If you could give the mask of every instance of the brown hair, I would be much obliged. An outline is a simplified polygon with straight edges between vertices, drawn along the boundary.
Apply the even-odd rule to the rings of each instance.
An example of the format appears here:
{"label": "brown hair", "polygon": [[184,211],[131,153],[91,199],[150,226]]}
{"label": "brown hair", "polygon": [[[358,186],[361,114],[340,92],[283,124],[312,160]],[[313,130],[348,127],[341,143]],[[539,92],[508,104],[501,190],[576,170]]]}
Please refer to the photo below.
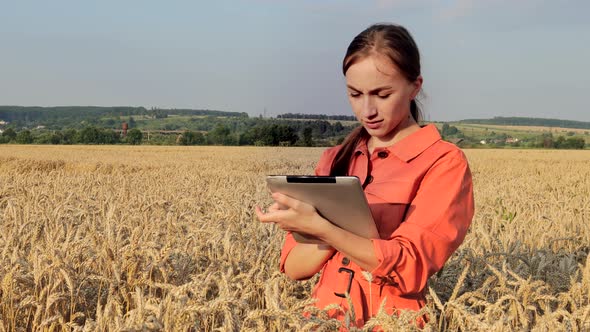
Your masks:
{"label": "brown hair", "polygon": [[[345,75],[350,66],[359,60],[374,54],[385,55],[398,68],[408,81],[413,82],[420,76],[420,58],[419,51],[410,33],[403,26],[392,24],[376,24],[369,27],[356,36],[349,45],[345,56],[343,60],[343,74]],[[361,126],[352,131],[344,141],[332,164],[330,175],[334,176],[347,175],[350,161],[355,148],[360,142],[369,136],[366,130]],[[416,100],[412,100],[410,104],[410,109],[411,115],[417,123],[422,120],[419,106]]]}

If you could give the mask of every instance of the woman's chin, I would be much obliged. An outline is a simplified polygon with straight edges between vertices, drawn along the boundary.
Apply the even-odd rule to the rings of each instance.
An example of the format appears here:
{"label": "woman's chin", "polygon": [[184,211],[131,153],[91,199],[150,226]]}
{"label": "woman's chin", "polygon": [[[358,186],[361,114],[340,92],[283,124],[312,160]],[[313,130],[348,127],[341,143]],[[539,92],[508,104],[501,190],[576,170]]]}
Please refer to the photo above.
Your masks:
{"label": "woman's chin", "polygon": [[368,126],[365,126],[366,131],[372,136],[379,137],[387,135],[383,127],[381,126],[374,128],[374,127],[372,128]]}

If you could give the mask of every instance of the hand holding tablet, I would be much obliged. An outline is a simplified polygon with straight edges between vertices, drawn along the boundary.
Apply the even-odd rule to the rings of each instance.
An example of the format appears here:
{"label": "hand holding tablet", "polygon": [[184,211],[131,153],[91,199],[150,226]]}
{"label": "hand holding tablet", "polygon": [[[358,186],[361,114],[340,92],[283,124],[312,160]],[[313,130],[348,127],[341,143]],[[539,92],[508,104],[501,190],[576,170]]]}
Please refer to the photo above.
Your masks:
{"label": "hand holding tablet", "polygon": [[[266,181],[271,192],[278,192],[309,204],[316,208],[320,215],[335,225],[365,238],[380,238],[369,207],[363,192],[359,179],[353,176],[308,176],[272,175],[267,177]],[[293,232],[296,241],[303,243],[323,243],[316,238],[307,234]]]}

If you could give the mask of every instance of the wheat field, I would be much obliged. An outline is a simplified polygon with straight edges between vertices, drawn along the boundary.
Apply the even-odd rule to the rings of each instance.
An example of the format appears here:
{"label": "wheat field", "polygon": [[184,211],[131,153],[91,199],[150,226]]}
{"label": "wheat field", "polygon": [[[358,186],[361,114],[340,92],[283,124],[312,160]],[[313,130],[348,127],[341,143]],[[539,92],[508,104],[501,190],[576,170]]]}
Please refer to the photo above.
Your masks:
{"label": "wheat field", "polygon": [[[291,281],[277,271],[283,232],[274,226],[257,223],[252,208],[257,204],[265,205],[271,202],[264,183],[265,174],[311,174],[323,148],[100,146],[32,146],[2,145],[0,153],[0,331],[331,331],[340,328],[339,322],[327,319],[325,313],[316,310],[312,318],[304,318],[300,313],[310,304],[309,293],[317,278],[303,282]],[[466,240],[441,271],[431,278],[427,307],[422,311],[431,318],[424,331],[590,331],[590,151],[506,150],[466,150],[474,177],[476,215]],[[417,313],[406,312],[392,318],[382,313],[367,323],[363,330],[377,328],[402,331],[418,329],[409,323]]]}

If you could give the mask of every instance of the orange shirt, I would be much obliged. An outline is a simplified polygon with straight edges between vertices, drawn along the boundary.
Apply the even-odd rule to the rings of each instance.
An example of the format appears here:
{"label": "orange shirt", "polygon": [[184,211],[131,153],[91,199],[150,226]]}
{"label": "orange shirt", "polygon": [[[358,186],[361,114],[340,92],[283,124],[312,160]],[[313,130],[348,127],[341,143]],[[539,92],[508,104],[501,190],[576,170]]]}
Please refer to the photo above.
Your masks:
{"label": "orange shirt", "polygon": [[[425,290],[428,278],[443,267],[447,260],[463,241],[474,214],[474,206],[471,175],[467,161],[462,151],[453,144],[443,141],[434,125],[427,125],[388,148],[377,148],[369,155],[366,141],[358,145],[353,155],[348,174],[359,177],[361,183],[368,182],[364,190],[380,235],[380,239],[372,239],[373,247],[380,264],[371,272],[373,280],[370,284],[363,275],[360,267],[338,251],[324,264],[319,281],[313,291],[312,296],[318,299],[315,306],[322,308],[330,304],[340,304],[344,310],[349,310],[346,299],[335,294],[349,292],[354,308],[356,319],[355,325],[362,327],[365,322],[377,313],[383,300],[390,315],[397,309],[419,310],[425,303]],[[331,165],[340,145],[324,151],[315,171],[316,175],[329,175]],[[281,254],[280,269],[284,273],[284,263],[291,249],[297,244],[288,232]],[[342,312],[332,311],[332,317],[342,319]]]}

